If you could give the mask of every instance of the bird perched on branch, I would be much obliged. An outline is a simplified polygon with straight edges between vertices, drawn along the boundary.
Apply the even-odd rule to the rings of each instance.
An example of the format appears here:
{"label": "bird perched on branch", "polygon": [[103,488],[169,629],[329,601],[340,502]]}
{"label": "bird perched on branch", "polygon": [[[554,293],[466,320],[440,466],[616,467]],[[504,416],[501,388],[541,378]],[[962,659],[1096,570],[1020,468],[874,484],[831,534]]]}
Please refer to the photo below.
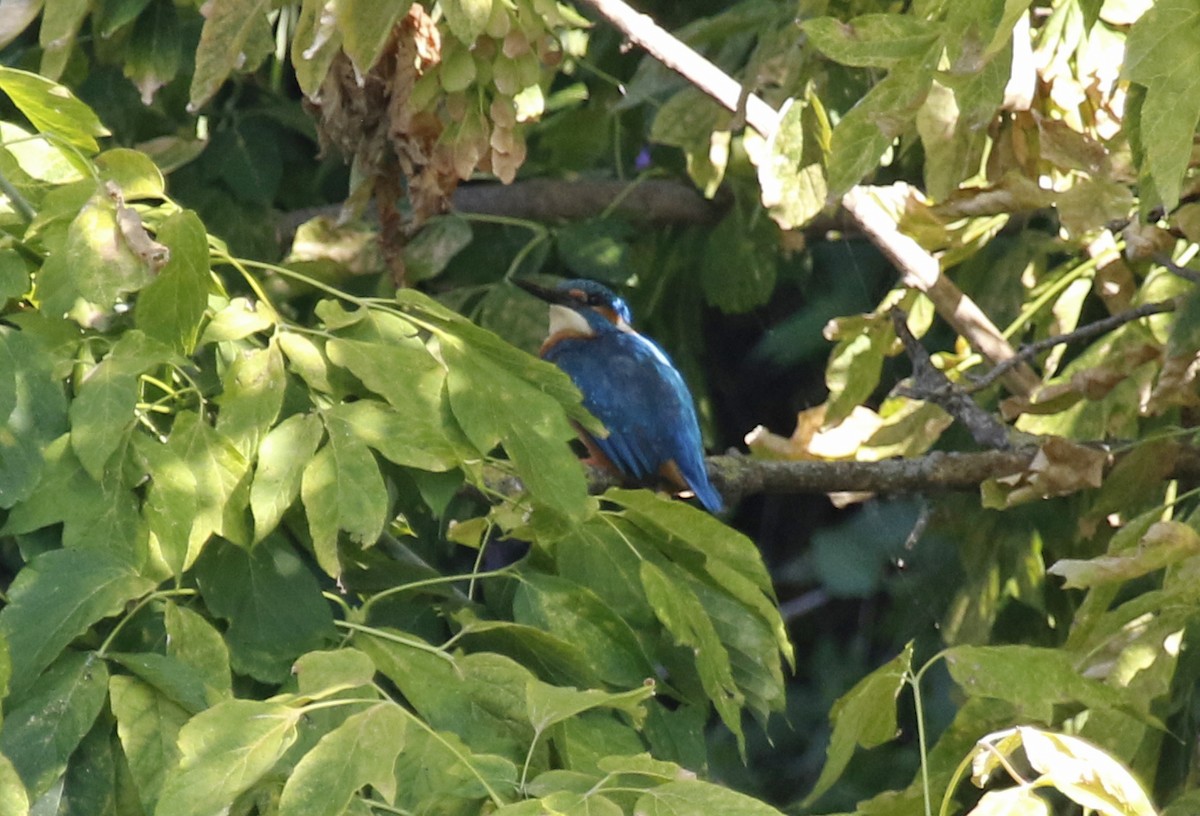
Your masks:
{"label": "bird perched on branch", "polygon": [[576,278],[549,288],[518,279],[515,284],[550,304],[549,333],[540,350],[541,357],[563,369],[583,394],[583,405],[608,429],[608,437],[596,438],[580,428],[580,437],[598,463],[629,479],[644,483],[660,480],[694,494],[708,511],[720,512],[724,501],[709,481],[703,456],[700,431],[692,399],[682,377],[660,346],[631,328],[631,314],[626,302],[601,284]]}

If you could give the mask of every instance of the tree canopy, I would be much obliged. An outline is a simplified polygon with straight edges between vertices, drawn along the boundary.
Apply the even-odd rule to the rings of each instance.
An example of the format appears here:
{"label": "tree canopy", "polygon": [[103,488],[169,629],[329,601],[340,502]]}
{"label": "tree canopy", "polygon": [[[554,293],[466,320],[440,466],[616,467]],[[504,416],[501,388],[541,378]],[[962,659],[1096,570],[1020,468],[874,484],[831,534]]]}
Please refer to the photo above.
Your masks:
{"label": "tree canopy", "polygon": [[[628,6],[618,0],[302,0],[0,0],[0,814],[731,814],[1187,814],[1196,808],[1200,519],[1197,515],[1200,272],[1189,267],[1200,245],[1200,7],[1195,0],[755,0]],[[693,389],[711,450],[710,471],[732,509],[724,517],[590,470],[572,447],[576,425],[601,432],[566,375],[532,355],[545,331],[545,308],[510,281],[585,276],[622,290],[641,328],[669,349]]]}

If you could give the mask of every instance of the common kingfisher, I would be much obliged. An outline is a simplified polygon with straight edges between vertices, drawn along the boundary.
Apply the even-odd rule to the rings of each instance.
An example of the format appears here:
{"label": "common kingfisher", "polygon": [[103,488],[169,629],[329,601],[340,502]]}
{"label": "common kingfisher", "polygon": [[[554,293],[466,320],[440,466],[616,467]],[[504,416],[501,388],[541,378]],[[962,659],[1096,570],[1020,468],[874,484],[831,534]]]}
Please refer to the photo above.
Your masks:
{"label": "common kingfisher", "polygon": [[602,285],[589,280],[573,279],[549,289],[520,279],[513,282],[549,304],[549,335],[541,346],[540,356],[565,371],[583,394],[583,405],[608,429],[608,437],[596,438],[580,428],[580,437],[597,463],[639,483],[660,478],[682,490],[690,490],[710,512],[720,512],[724,501],[710,482],[705,466],[699,426],[692,398],[682,377],[661,347],[631,328],[632,314],[624,300]]}

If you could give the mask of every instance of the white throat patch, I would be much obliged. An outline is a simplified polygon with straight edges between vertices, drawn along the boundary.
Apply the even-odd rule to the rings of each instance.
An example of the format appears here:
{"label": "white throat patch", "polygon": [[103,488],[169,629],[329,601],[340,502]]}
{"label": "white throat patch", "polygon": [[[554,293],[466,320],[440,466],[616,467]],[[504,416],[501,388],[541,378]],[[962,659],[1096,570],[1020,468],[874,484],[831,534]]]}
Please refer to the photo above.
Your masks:
{"label": "white throat patch", "polygon": [[582,315],[570,308],[562,305],[552,304],[549,308],[549,336],[553,337],[563,332],[574,335],[591,336],[595,333]]}

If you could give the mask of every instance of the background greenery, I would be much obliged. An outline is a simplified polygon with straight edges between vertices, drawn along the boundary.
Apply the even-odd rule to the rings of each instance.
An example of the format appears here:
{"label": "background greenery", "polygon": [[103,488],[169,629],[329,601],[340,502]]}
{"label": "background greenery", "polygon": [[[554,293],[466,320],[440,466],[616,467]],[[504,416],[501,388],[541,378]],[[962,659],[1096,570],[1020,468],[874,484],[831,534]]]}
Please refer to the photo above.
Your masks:
{"label": "background greenery", "polygon": [[[1200,111],[1200,10],[1193,0],[964,0],[646,4],[644,10],[785,114],[768,140],[634,48],[589,9],[539,0],[309,1],[0,0],[0,418],[0,559],[4,575],[0,813],[441,813],[962,813],[1189,813],[1195,806],[1197,531],[1192,484],[1170,478],[1193,436],[1199,309],[1186,268],[1200,238],[1192,144]],[[1016,443],[1041,442],[1042,465],[971,494],[864,497],[840,511],[823,496],[748,495],[724,522],[646,491],[615,489],[593,498],[568,442],[587,417],[566,377],[531,356],[544,330],[545,308],[507,282],[513,275],[586,275],[622,289],[642,329],[666,345],[694,388],[711,450],[745,444],[759,457],[875,459],[975,446],[939,407],[891,389],[909,370],[887,309],[901,304],[942,372],[963,385],[986,367],[927,297],[907,285],[837,207],[840,196],[862,182],[1014,344],[1041,339],[1150,302],[1175,308],[1037,355],[1036,389],[990,385],[973,396],[1010,423]],[[459,182],[678,180],[713,198],[711,222],[654,222],[614,205],[570,222],[441,210]],[[1123,457],[1098,480],[1105,456],[1085,444],[1104,440]],[[344,201],[343,220],[296,217]]]}

